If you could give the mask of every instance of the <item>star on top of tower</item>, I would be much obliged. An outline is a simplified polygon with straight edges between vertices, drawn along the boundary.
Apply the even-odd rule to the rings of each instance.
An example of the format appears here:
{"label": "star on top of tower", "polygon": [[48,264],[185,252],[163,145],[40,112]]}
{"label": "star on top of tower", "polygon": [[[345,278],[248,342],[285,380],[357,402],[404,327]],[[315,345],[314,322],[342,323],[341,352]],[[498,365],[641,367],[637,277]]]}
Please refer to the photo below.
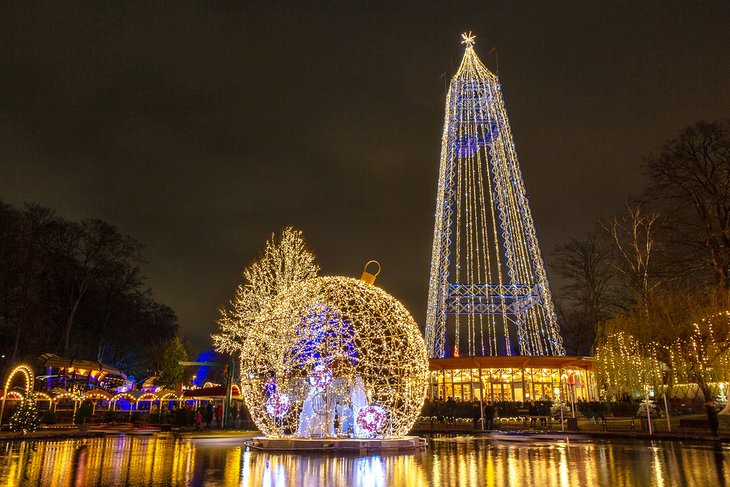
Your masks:
{"label": "star on top of tower", "polygon": [[470,30],[468,33],[462,33],[462,39],[463,39],[461,43],[466,45],[467,49],[468,48],[472,47],[475,43],[475,35],[473,35]]}

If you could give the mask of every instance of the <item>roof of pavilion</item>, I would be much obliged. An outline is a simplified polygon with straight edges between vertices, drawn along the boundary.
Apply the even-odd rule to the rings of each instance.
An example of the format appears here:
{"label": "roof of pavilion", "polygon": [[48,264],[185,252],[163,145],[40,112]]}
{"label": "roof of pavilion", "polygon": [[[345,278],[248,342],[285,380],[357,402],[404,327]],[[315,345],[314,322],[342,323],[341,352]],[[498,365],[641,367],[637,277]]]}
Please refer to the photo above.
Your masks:
{"label": "roof of pavilion", "polygon": [[[215,386],[211,387],[207,387],[195,389],[184,390],[183,395],[185,399],[196,399],[219,398],[224,398],[226,395],[226,390],[225,386]],[[238,386],[234,384],[232,388],[232,398],[240,398],[240,390]]]}
{"label": "roof of pavilion", "polygon": [[593,370],[593,358],[578,356],[471,356],[469,357],[434,358],[429,359],[429,370],[446,370],[480,368],[534,368],[557,369],[578,369]]}
{"label": "roof of pavilion", "polygon": [[127,376],[118,369],[112,366],[93,361],[78,359],[72,359],[61,357],[51,353],[47,353],[37,357],[44,367],[49,367],[63,369],[69,372],[77,371],[80,375],[85,375],[94,372],[101,374],[120,377],[126,380]]}

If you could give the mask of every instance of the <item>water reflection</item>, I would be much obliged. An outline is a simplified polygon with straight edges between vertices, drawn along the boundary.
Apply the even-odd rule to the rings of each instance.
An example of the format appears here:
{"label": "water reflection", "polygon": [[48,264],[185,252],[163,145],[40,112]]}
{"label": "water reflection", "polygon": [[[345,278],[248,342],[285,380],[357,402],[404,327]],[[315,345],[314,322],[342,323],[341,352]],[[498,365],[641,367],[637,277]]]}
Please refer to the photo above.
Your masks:
{"label": "water reflection", "polygon": [[0,485],[19,486],[193,485],[271,487],[296,486],[349,486],[358,487],[463,485],[486,486],[533,485],[562,487],[579,485],[666,486],[684,486],[727,485],[729,448],[716,445],[692,445],[675,442],[588,441],[584,442],[503,443],[471,438],[452,438],[434,439],[431,450],[412,454],[349,456],[278,454],[246,450],[239,441],[191,440],[168,437],[136,437],[120,436],[83,440],[10,442],[0,445]]}

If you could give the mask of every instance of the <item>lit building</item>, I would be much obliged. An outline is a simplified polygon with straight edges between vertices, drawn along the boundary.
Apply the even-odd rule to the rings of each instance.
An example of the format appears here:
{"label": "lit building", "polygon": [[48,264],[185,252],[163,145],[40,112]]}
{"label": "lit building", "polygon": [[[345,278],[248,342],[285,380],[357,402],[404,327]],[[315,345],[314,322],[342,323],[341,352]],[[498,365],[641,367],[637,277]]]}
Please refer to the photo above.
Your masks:
{"label": "lit building", "polygon": [[483,356],[481,357],[459,357],[439,359],[430,359],[429,398],[444,400],[452,398],[458,401],[506,401],[555,400],[558,396],[564,400],[569,400],[574,392],[573,400],[598,401],[598,397],[591,357],[526,356],[496,357]]}

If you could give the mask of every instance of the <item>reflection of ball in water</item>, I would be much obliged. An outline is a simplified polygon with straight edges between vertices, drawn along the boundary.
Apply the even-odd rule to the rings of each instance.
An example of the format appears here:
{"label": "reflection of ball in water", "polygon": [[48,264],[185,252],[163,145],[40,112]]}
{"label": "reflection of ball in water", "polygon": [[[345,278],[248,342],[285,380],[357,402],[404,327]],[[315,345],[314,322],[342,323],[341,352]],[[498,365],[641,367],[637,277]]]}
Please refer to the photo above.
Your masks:
{"label": "reflection of ball in water", "polygon": [[[241,356],[242,391],[252,417],[261,431],[268,436],[295,433],[307,394],[302,390],[303,386],[313,387],[331,396],[324,400],[340,404],[349,403],[357,382],[366,405],[381,408],[385,424],[379,432],[401,436],[409,431],[420,412],[426,394],[428,363],[424,342],[416,323],[402,304],[380,288],[347,277],[322,277],[303,282],[274,299],[247,332]],[[283,416],[276,418],[266,412],[270,393],[266,392],[265,383],[273,378],[277,393],[286,394],[291,403]]]}

